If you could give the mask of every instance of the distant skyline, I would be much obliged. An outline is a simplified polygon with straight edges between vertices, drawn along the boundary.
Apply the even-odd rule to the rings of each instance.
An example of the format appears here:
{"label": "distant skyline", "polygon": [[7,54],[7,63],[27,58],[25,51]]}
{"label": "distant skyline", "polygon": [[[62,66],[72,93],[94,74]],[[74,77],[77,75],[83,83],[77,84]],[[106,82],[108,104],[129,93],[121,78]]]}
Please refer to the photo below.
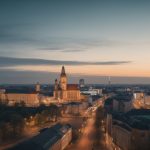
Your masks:
{"label": "distant skyline", "polygon": [[6,0],[8,1],[2,0],[0,2],[0,83],[33,83],[37,81],[42,82],[52,82],[59,72],[62,65],[66,65],[66,70],[70,77],[70,82],[76,82],[81,77],[86,79],[87,83],[107,83],[107,77],[112,76],[113,83],[150,83],[150,27],[150,1],[146,0],[74,0]]}

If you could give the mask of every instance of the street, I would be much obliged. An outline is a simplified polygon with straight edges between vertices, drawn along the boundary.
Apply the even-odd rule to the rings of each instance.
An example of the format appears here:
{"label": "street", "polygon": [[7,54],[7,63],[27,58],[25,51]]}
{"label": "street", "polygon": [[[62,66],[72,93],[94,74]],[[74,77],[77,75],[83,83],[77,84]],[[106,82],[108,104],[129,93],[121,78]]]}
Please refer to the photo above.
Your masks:
{"label": "street", "polygon": [[95,119],[91,118],[87,120],[87,124],[85,128],[84,127],[83,132],[81,136],[77,142],[77,143],[70,145],[67,150],[78,150],[76,149],[81,150],[92,150],[93,145],[93,141],[94,137],[93,138],[94,134],[94,127],[93,129],[94,125],[94,120]]}
{"label": "street", "polygon": [[[86,125],[83,129],[81,136],[76,143],[72,144],[68,146],[67,150],[98,150],[102,148],[102,150],[106,150],[105,139],[105,133],[99,130],[97,130],[96,126],[95,128],[96,117],[96,113],[94,112],[91,118],[88,119]],[[102,134],[101,137],[103,138],[101,138],[96,135],[100,135],[98,134]],[[100,141],[98,142],[96,144],[96,141]]]}

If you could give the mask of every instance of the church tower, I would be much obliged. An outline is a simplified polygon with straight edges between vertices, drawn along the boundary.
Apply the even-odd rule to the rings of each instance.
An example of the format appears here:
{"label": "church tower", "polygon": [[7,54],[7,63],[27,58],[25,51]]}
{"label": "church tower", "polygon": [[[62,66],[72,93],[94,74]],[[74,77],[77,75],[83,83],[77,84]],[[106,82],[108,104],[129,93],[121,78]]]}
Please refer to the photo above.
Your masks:
{"label": "church tower", "polygon": [[55,99],[58,99],[59,95],[58,94],[58,90],[59,84],[58,86],[58,81],[59,80],[55,79],[54,91],[54,95],[53,93]]}
{"label": "church tower", "polygon": [[55,79],[55,83],[54,88],[56,90],[58,90],[58,81],[59,80]]}
{"label": "church tower", "polygon": [[67,77],[65,71],[65,67],[63,65],[62,68],[60,78],[60,85],[61,89],[65,91],[66,89],[67,91]]}

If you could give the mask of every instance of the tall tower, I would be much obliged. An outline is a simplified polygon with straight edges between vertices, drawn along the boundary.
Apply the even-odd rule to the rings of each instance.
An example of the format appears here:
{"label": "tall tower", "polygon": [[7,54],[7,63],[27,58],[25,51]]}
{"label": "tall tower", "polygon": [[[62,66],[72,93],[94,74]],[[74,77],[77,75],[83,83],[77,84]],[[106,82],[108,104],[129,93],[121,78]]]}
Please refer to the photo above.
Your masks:
{"label": "tall tower", "polygon": [[65,71],[65,67],[63,65],[62,68],[60,78],[60,86],[62,90],[67,90],[67,77]]}
{"label": "tall tower", "polygon": [[79,87],[82,88],[85,86],[84,79],[80,79],[79,82]]}
{"label": "tall tower", "polygon": [[54,92],[53,94],[55,99],[58,99],[58,85],[59,87],[57,79],[55,79]]}
{"label": "tall tower", "polygon": [[111,86],[111,77],[109,75],[108,80],[108,85]]}
{"label": "tall tower", "polygon": [[35,90],[37,91],[35,92],[40,92],[40,86],[39,82],[37,82]]}
{"label": "tall tower", "polygon": [[59,80],[55,79],[55,83],[54,88],[56,90],[58,90],[58,81]]}

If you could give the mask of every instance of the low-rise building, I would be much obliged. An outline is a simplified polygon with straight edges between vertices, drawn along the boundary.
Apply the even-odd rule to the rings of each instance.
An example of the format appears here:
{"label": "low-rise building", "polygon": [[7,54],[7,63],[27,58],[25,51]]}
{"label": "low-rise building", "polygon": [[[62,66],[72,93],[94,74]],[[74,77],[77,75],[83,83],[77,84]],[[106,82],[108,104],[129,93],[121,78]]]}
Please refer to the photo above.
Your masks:
{"label": "low-rise building", "polygon": [[64,103],[62,107],[64,108],[64,109],[63,113],[66,114],[70,114],[75,115],[82,114],[85,110],[86,108],[87,110],[88,104],[87,102],[70,102],[68,103]]}

